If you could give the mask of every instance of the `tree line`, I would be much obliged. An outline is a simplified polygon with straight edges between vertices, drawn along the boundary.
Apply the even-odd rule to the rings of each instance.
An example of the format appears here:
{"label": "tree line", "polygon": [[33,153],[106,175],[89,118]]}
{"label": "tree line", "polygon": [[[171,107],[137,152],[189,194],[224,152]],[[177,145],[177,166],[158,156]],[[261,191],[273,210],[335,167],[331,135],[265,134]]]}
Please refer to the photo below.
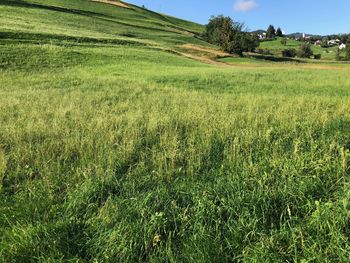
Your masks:
{"label": "tree line", "polygon": [[272,25],[270,25],[267,30],[266,33],[266,37],[272,39],[274,39],[276,37],[282,37],[284,36],[282,31],[280,27],[279,26],[276,30],[275,27]]}

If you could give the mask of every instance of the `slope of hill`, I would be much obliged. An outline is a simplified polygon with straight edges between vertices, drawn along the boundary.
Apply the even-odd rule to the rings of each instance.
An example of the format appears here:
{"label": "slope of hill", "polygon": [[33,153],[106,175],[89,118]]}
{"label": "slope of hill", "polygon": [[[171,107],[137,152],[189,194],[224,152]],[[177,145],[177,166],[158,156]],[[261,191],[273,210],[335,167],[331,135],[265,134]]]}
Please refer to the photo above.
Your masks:
{"label": "slope of hill", "polygon": [[347,262],[349,258],[350,149],[350,84],[348,64],[335,64],[254,63],[249,59],[232,57],[216,65],[211,57],[223,57],[227,55],[193,36],[203,30],[200,25],[158,14],[124,3],[128,7],[85,0],[0,0],[0,262],[244,262]]}
{"label": "slope of hill", "polygon": [[[198,37],[205,28],[201,25],[161,14],[126,3],[106,0],[102,2],[98,0],[93,1],[85,0],[53,0],[49,1],[39,0],[26,1],[22,0],[5,0],[0,2],[1,13],[0,22],[0,38],[11,42],[51,43],[56,42],[60,43],[103,44],[146,45],[150,47],[162,49],[184,56],[209,63],[217,63],[211,59],[216,58],[218,48],[203,41]],[[201,48],[196,48],[188,44],[197,45]],[[122,7],[114,3],[123,3]]]}
{"label": "slope of hill", "polygon": [[37,0],[30,1],[14,0],[2,0],[0,4],[1,9],[0,26],[1,31],[6,32],[26,33],[27,38],[35,38],[37,34],[50,34],[50,38],[54,38],[54,35],[61,36],[87,37],[91,38],[108,39],[130,39],[146,43],[154,43],[152,42],[171,44],[194,42],[201,42],[192,36],[198,34],[204,29],[201,25],[159,14],[126,3],[127,8],[117,6],[107,3],[99,3],[98,1],[78,0],[49,1]]}

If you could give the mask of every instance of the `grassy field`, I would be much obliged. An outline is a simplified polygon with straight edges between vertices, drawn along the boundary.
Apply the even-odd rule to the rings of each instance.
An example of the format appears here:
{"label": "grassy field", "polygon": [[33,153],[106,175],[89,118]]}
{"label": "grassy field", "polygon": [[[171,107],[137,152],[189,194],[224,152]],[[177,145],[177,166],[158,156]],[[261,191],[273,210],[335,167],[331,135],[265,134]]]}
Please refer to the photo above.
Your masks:
{"label": "grassy field", "polygon": [[205,63],[191,51],[186,52],[182,44],[200,45],[204,49],[214,48],[193,36],[203,30],[200,25],[157,14],[132,6],[125,8],[83,0],[17,1],[1,0],[0,8],[0,262],[310,262],[348,262],[350,255],[350,68],[348,64],[275,63],[247,58],[231,58]]}

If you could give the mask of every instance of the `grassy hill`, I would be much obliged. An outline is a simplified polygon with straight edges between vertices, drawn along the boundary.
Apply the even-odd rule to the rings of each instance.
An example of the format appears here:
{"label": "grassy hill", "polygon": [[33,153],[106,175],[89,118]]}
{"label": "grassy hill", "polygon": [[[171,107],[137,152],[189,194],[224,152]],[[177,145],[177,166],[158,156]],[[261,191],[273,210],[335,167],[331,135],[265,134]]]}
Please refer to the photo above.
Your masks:
{"label": "grassy hill", "polygon": [[316,262],[347,262],[349,258],[350,168],[350,112],[350,90],[349,65],[340,63],[279,63],[231,57],[197,38],[203,26],[152,12],[124,3],[127,7],[81,0],[35,0],[17,1],[1,0],[0,6],[0,262]]}
{"label": "grassy hill", "polygon": [[[26,33],[25,35],[34,39],[36,38],[36,34],[45,35],[45,34],[76,37],[83,37],[105,39],[132,39],[144,43],[151,43],[155,41],[158,43],[187,43],[195,40],[187,35],[196,34],[202,31],[202,26],[189,22],[156,13],[128,4],[125,8],[108,4],[85,0],[39,1],[4,0],[0,3],[2,15],[0,19],[2,32]],[[17,36],[21,39],[21,34]]]}

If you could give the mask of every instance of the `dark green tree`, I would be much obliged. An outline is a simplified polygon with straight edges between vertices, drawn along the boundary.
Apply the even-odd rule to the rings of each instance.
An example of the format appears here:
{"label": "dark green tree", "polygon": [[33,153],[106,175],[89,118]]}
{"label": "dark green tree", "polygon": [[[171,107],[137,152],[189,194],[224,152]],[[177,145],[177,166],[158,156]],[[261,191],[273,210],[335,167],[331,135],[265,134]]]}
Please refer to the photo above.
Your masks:
{"label": "dark green tree", "polygon": [[278,28],[276,31],[276,36],[281,37],[283,37],[283,33],[281,29],[282,28]]}
{"label": "dark green tree", "polygon": [[344,34],[342,34],[342,36],[341,34],[339,38],[341,42],[342,43],[346,44],[347,43],[348,35]]}
{"label": "dark green tree", "polygon": [[255,52],[256,48],[259,47],[260,44],[258,35],[256,34],[251,34],[245,33],[244,35],[245,37],[244,44],[245,50],[243,51],[250,52]]}
{"label": "dark green tree", "polygon": [[270,25],[267,30],[266,36],[268,37],[266,38],[275,38],[276,34],[276,31],[273,25]]}
{"label": "dark green tree", "polygon": [[257,36],[251,34],[244,31],[244,24],[238,22],[234,22],[230,17],[225,17],[221,15],[211,17],[208,24],[206,25],[206,29],[203,35],[205,40],[213,44],[219,45],[224,51],[237,54],[241,56],[244,52],[253,51],[259,46],[259,42]]}
{"label": "dark green tree", "polygon": [[227,48],[229,43],[233,36],[233,20],[229,17],[225,17],[221,15],[219,16],[212,16],[209,21],[209,22],[206,26],[206,28],[204,34],[204,39],[210,43],[215,44],[221,46],[225,51]]}

